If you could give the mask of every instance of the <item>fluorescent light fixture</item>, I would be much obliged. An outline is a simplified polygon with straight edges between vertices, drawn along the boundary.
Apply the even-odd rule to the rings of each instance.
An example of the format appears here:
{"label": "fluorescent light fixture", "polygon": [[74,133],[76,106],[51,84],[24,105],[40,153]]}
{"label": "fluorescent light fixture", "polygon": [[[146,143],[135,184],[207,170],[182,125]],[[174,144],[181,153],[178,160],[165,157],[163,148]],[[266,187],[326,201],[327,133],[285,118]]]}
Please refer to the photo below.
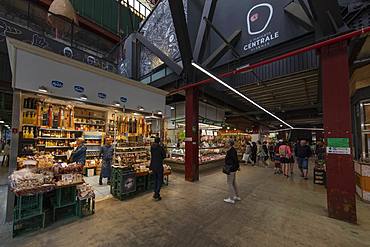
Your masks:
{"label": "fluorescent light fixture", "polygon": [[219,130],[223,128],[223,127],[215,125],[209,124],[200,123],[198,124],[200,129],[209,130]]}
{"label": "fluorescent light fixture", "polygon": [[112,105],[118,107],[120,107],[121,106],[119,102],[118,101],[114,101]]}
{"label": "fluorescent light fixture", "polygon": [[324,131],[324,129],[322,128],[292,128],[295,130],[301,130],[316,131]]}
{"label": "fluorescent light fixture", "polygon": [[0,124],[3,124],[6,123],[2,120],[0,120]]}
{"label": "fluorescent light fixture", "polygon": [[268,132],[273,133],[274,133],[286,131],[296,130],[300,130],[315,131],[324,131],[324,129],[322,128],[296,128],[290,129],[292,128],[287,128],[285,129],[271,130]]}
{"label": "fluorescent light fixture", "polygon": [[44,86],[40,86],[38,89],[39,92],[46,93],[48,92],[47,88]]}
{"label": "fluorescent light fixture", "polygon": [[85,101],[88,99],[86,95],[82,94],[81,94],[79,99]]}
{"label": "fluorescent light fixture", "polygon": [[140,106],[137,108],[141,111],[144,111],[144,108],[141,106]]}
{"label": "fluorescent light fixture", "polygon": [[175,107],[171,106],[170,110],[171,108],[171,110],[175,110]]}
{"label": "fluorescent light fixture", "polygon": [[212,78],[227,88],[243,98],[268,114],[287,126],[291,129],[295,128],[294,127],[290,125],[275,115],[258,104],[246,96],[229,85],[211,73],[202,67],[197,64],[193,62],[192,61],[192,65],[199,70]]}
{"label": "fluorescent light fixture", "polygon": [[153,114],[149,116],[145,116],[145,119],[160,119],[160,118],[156,116]]}
{"label": "fluorescent light fixture", "polygon": [[158,114],[161,115],[163,114],[162,111],[158,111]]}

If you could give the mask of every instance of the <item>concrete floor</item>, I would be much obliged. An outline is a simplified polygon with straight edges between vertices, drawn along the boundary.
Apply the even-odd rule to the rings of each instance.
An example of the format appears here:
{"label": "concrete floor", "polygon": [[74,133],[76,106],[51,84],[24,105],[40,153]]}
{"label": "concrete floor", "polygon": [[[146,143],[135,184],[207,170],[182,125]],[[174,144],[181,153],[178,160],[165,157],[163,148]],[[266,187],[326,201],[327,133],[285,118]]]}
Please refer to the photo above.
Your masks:
{"label": "concrete floor", "polygon": [[292,179],[287,179],[280,176],[275,176],[270,168],[243,167],[237,178],[240,186],[242,201],[234,205],[227,204],[222,201],[227,194],[225,175],[218,171],[201,176],[201,182],[193,183],[184,182],[183,175],[172,175],[169,187],[164,188],[162,194],[163,200],[159,202],[154,202],[149,193],[124,202],[114,199],[110,199],[98,202],[95,215],[60,226],[54,226],[37,233],[12,240],[5,234],[0,234],[0,246],[20,246],[24,247],[33,246],[41,247],[45,246],[95,246],[99,247],[108,246],[190,246],[194,247],[215,246],[251,246],[255,247],[264,246],[341,246],[345,247],[354,246],[358,247],[370,246],[370,205],[358,201],[358,226],[335,220],[327,217],[326,204],[326,193],[324,187],[313,185],[312,180],[304,181],[297,175]]}
{"label": "concrete floor", "polygon": [[84,177],[85,182],[91,185],[94,189],[96,200],[103,200],[109,198],[113,197],[112,196],[110,193],[110,185],[107,185],[107,178],[104,178],[103,181],[103,185],[99,185],[99,176],[93,176],[91,177]]}
{"label": "concrete floor", "polygon": [[4,166],[1,166],[1,161],[2,163],[3,156],[0,156],[0,185],[7,185],[8,183],[8,174],[9,168]]}

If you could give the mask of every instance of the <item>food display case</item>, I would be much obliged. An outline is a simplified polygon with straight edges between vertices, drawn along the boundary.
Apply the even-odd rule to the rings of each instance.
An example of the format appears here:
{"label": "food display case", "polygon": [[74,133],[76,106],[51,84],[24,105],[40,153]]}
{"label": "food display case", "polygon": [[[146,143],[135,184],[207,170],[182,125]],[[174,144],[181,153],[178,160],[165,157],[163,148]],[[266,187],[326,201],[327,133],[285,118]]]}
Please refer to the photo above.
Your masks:
{"label": "food display case", "polygon": [[[215,167],[219,167],[223,166],[226,152],[225,146],[214,146],[212,147],[203,147],[199,148],[199,170],[202,171],[214,168]],[[171,166],[172,170],[181,172],[185,171],[185,148],[179,147],[181,148],[175,147],[167,147],[168,152],[170,157],[164,160],[167,165]]]}

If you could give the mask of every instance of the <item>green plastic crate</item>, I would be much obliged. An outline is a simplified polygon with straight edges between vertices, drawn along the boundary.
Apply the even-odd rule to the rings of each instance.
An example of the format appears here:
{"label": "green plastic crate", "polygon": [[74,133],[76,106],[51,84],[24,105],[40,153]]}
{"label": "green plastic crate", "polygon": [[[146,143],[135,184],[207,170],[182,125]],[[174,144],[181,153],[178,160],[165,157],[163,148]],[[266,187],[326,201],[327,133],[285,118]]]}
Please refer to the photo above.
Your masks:
{"label": "green plastic crate", "polygon": [[78,200],[78,215],[79,217],[83,217],[91,215],[95,213],[95,199],[93,198],[86,198],[88,199]]}
{"label": "green plastic crate", "polygon": [[13,221],[13,238],[19,236],[36,231],[41,229],[44,228],[45,221],[45,217],[43,213],[39,215],[33,216],[26,219],[22,219],[17,221]]}
{"label": "green plastic crate", "polygon": [[67,219],[72,217],[76,217],[78,214],[77,206],[77,202],[74,202],[76,203],[67,206],[59,207],[54,208],[53,215],[53,219],[54,223],[56,221]]}
{"label": "green plastic crate", "polygon": [[134,197],[137,193],[136,192],[132,192],[130,193],[118,194],[114,195],[114,197],[120,200],[127,200]]}
{"label": "green plastic crate", "polygon": [[43,194],[35,194],[37,195],[23,196],[16,196],[15,201],[14,216],[14,220],[16,221],[29,218],[32,217],[42,214],[43,204]]}
{"label": "green plastic crate", "polygon": [[71,187],[57,188],[56,191],[54,202],[54,207],[60,208],[61,207],[72,205],[76,203],[77,201],[77,191],[76,186],[69,186]]}

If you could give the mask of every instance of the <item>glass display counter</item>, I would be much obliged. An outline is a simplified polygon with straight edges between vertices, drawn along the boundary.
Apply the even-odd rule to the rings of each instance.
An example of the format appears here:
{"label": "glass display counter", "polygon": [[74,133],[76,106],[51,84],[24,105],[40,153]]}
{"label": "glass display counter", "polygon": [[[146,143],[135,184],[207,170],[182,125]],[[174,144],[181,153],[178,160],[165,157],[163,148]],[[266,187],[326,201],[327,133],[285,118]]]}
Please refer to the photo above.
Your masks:
{"label": "glass display counter", "polygon": [[[210,169],[215,167],[219,167],[223,166],[226,154],[226,150],[224,146],[216,146],[212,147],[203,147],[199,148],[199,170],[201,171]],[[169,158],[165,159],[165,163],[171,166],[172,169],[176,171],[185,171],[185,148],[167,147],[167,150],[169,154]]]}

